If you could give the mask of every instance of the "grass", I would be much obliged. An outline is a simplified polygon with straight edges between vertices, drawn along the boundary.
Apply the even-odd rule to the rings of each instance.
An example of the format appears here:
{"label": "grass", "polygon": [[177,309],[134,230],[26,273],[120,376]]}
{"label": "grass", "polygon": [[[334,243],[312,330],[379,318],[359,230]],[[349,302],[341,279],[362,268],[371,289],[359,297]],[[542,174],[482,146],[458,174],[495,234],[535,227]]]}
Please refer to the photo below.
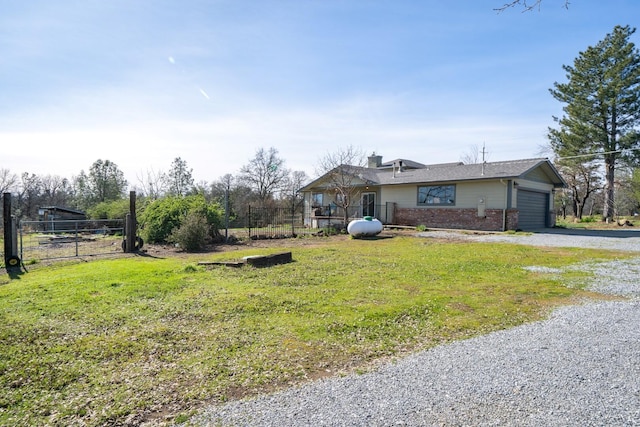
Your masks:
{"label": "grass", "polygon": [[585,216],[580,220],[569,215],[564,220],[560,215],[556,221],[556,226],[561,228],[574,229],[604,230],[617,229],[623,228],[618,223],[618,221],[622,222],[627,221],[638,226],[636,217],[623,217],[615,218],[612,222],[607,223],[597,216]]}
{"label": "grass", "polygon": [[[171,259],[131,258],[37,268],[13,280],[0,277],[0,425],[109,425],[184,420],[202,403],[221,402],[336,373],[365,369],[371,362],[411,351],[535,320],[547,314],[552,307],[572,302],[588,293],[565,285],[562,277],[531,272],[520,267],[535,265],[560,267],[596,258],[610,258],[618,254],[590,250],[551,248],[545,249],[504,244],[448,243],[407,237],[373,240],[357,240],[340,237],[292,248],[295,262],[264,269],[215,267],[208,269],[197,265],[197,260],[229,260],[256,253],[264,254],[283,250],[247,250]],[[585,278],[585,273],[573,272],[572,283]]]}

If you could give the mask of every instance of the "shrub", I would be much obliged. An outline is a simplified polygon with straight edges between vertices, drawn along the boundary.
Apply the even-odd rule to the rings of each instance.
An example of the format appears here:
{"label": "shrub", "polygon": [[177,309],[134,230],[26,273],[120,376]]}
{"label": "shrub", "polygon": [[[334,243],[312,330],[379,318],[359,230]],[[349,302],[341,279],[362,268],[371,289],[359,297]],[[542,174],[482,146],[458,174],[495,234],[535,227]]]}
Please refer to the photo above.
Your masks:
{"label": "shrub", "polygon": [[124,219],[129,212],[130,206],[130,199],[122,199],[113,201],[102,202],[88,209],[87,214],[88,218],[93,219]]}
{"label": "shrub", "polygon": [[140,216],[139,223],[146,241],[150,243],[156,243],[169,242],[173,232],[180,229],[184,222],[190,214],[198,215],[204,218],[208,227],[205,233],[205,237],[216,237],[221,223],[222,212],[218,204],[208,203],[202,195],[194,195],[196,196],[178,197],[167,197],[153,201],[148,205]]}
{"label": "shrub", "polygon": [[598,222],[598,219],[592,216],[584,216],[577,222],[582,223],[591,223]]}
{"label": "shrub", "polygon": [[185,217],[180,226],[173,230],[168,239],[169,242],[178,244],[180,248],[186,251],[191,252],[203,250],[206,244],[208,235],[210,235],[209,230],[210,226],[207,222],[207,218],[202,214],[192,209]]}

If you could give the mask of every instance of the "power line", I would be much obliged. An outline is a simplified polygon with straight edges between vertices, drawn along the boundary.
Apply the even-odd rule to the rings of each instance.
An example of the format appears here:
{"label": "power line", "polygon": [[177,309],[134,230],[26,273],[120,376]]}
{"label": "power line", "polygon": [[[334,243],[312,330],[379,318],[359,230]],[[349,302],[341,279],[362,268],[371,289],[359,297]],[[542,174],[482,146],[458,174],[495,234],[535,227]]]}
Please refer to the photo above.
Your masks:
{"label": "power line", "polygon": [[630,148],[610,151],[606,152],[598,153],[593,153],[580,155],[561,157],[559,157],[555,160],[563,160],[580,158],[587,157],[596,157],[602,155],[620,153],[622,153],[626,151],[636,151],[640,150],[640,146],[639,148]]}

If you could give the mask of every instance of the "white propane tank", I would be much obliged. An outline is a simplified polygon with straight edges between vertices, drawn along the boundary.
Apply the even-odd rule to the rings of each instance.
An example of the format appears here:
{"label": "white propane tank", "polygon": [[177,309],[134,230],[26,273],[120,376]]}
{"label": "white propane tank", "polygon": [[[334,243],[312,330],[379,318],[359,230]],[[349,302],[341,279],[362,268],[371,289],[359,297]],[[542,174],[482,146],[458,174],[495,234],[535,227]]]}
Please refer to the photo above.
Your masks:
{"label": "white propane tank", "polygon": [[356,237],[374,236],[378,234],[383,230],[383,226],[381,222],[377,219],[368,216],[361,219],[353,220],[349,223],[347,227],[347,231],[351,236]]}

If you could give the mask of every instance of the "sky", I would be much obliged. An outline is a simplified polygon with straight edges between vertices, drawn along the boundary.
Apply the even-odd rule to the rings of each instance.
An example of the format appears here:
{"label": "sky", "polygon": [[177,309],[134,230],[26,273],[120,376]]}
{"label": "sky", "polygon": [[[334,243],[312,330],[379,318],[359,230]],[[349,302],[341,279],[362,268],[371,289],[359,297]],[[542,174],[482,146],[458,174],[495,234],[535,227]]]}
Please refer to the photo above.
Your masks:
{"label": "sky", "polygon": [[[548,93],[554,83],[567,81],[563,65],[571,65],[580,52],[602,40],[617,25],[638,26],[640,0],[572,0],[566,9],[564,0],[542,0],[540,8],[529,12],[514,8],[498,13],[505,0],[148,0],[0,0],[0,169],[72,178],[100,159],[113,161],[124,173],[132,189],[150,173],[168,172],[175,157],[186,161],[196,182],[214,182],[226,174],[235,174],[255,156],[257,150],[275,148],[287,167],[315,177],[320,158],[350,146],[383,156],[383,161],[404,158],[428,164],[455,162],[484,144],[489,162],[539,157],[554,116],[562,116],[562,105]],[[631,40],[640,45],[638,33]]]}

